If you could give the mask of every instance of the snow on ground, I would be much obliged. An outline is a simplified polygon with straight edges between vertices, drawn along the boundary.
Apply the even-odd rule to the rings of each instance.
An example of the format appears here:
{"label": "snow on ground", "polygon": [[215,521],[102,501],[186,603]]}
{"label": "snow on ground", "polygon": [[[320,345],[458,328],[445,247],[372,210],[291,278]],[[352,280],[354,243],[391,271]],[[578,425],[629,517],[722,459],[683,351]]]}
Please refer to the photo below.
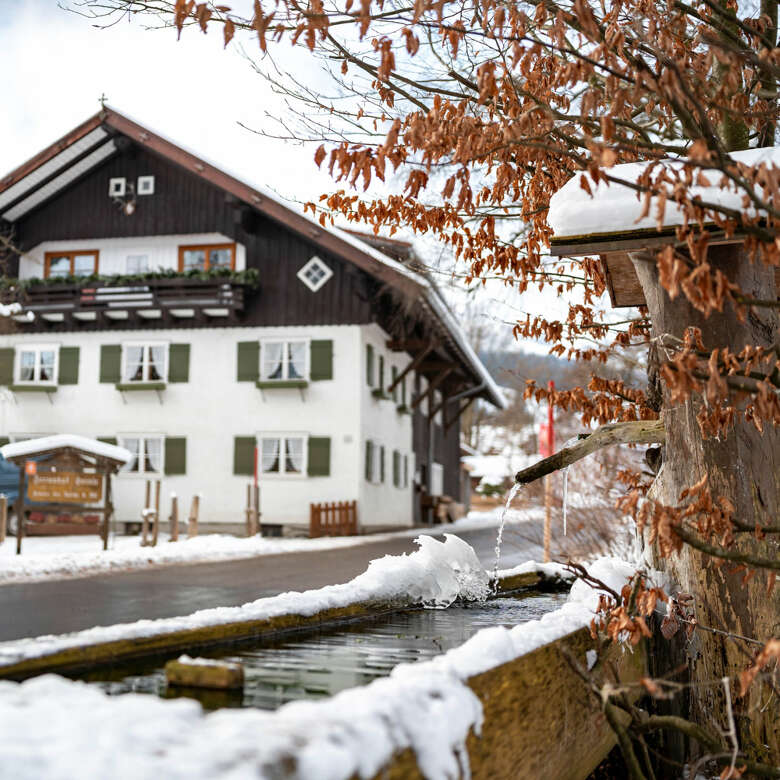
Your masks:
{"label": "snow on ground", "polygon": [[[99,536],[29,537],[24,539],[22,556],[15,555],[15,539],[10,537],[0,547],[0,584],[37,581],[85,576],[102,573],[146,568],[154,566],[243,559],[266,555],[333,549],[383,541],[401,536],[409,537],[446,532],[460,532],[498,526],[500,519],[500,509],[489,512],[474,512],[453,524],[425,529],[405,529],[388,533],[346,537],[327,537],[315,539],[243,538],[220,534],[210,534],[169,543],[167,535],[161,534],[157,547],[140,547],[140,536],[115,536],[111,538],[109,550],[103,552]],[[538,512],[513,510],[508,513],[508,523],[515,524],[538,519]]]}
{"label": "snow on ground", "polygon": [[[565,605],[541,618],[509,629],[498,626],[482,630],[463,645],[430,661],[397,666],[390,676],[321,701],[293,701],[273,713],[256,710],[224,710],[205,715],[196,701],[168,700],[136,694],[109,697],[99,689],[51,675],[20,683],[0,682],[0,776],[24,780],[67,780],[71,778],[133,780],[157,775],[171,780],[221,777],[230,780],[277,778],[279,764],[294,757],[296,771],[291,776],[304,780],[341,780],[374,777],[393,754],[409,747],[414,750],[424,775],[431,780],[448,780],[461,775],[465,740],[471,728],[479,733],[483,716],[481,703],[465,683],[467,678],[513,659],[590,623],[599,594],[577,581]],[[390,593],[396,576],[402,589],[411,587],[416,594],[430,592],[431,574],[423,563],[428,545],[440,543],[428,539],[418,553],[374,561],[368,571],[345,587],[355,596],[363,594],[369,579]],[[618,591],[635,566],[615,559],[601,559],[591,566],[591,573]],[[460,545],[449,542],[451,550],[439,549],[435,569],[450,559],[446,580],[469,555]],[[310,602],[331,602],[334,588],[326,588],[304,597]]]}

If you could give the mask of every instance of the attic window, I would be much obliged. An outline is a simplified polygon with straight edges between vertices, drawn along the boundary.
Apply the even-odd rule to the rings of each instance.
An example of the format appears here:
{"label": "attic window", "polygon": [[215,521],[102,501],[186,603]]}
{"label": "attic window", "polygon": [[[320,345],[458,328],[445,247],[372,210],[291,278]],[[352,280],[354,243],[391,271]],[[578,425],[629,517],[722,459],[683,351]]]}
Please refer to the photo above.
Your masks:
{"label": "attic window", "polygon": [[153,175],[146,175],[144,176],[139,176],[137,182],[137,195],[150,195],[154,194],[155,178]]}
{"label": "attic window", "polygon": [[300,280],[313,292],[317,292],[330,278],[333,274],[332,270],[317,256],[313,256],[300,270],[297,275]]}
{"label": "attic window", "polygon": [[126,192],[126,179],[123,177],[118,177],[109,179],[109,197],[123,197]]}

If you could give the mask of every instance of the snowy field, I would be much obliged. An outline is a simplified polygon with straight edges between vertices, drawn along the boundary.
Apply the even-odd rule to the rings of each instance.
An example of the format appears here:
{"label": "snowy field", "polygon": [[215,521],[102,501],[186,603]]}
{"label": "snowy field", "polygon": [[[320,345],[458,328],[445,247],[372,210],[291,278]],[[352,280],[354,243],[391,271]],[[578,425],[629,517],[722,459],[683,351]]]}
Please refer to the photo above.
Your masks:
{"label": "snowy field", "polygon": [[[473,512],[455,523],[426,529],[405,529],[388,533],[346,537],[327,537],[315,539],[243,538],[228,535],[210,534],[170,543],[166,534],[161,534],[157,547],[140,547],[140,536],[114,536],[109,539],[109,550],[103,552],[99,536],[44,537],[29,537],[24,540],[22,556],[15,555],[15,538],[9,537],[0,547],[0,584],[27,582],[78,577],[110,572],[135,570],[156,566],[243,559],[286,553],[336,549],[402,537],[414,537],[424,534],[455,533],[499,526],[501,509],[488,512]],[[507,523],[518,524],[539,519],[539,510],[531,509],[508,512]]]}
{"label": "snowy field", "polygon": [[[236,780],[278,777],[278,767],[294,759],[299,780],[341,780],[373,777],[394,754],[411,747],[425,776],[433,780],[467,776],[465,740],[472,728],[478,733],[483,719],[482,705],[466,683],[467,678],[507,662],[589,624],[599,595],[581,582],[575,582],[566,604],[540,619],[510,628],[498,626],[482,630],[460,647],[430,661],[398,665],[389,676],[362,687],[346,690],[327,700],[291,702],[273,713],[254,710],[224,710],[205,715],[197,702],[131,694],[112,697],[95,688],[48,674],[22,683],[0,682],[0,722],[4,723],[0,743],[0,776],[21,780],[56,780],[112,778],[131,780],[155,776],[193,779],[218,777]],[[420,550],[412,555],[388,557],[372,563],[368,571],[348,584],[297,595],[300,608],[313,608],[323,601],[345,598],[365,597],[366,592],[389,594],[403,590],[436,603],[446,603],[453,595],[473,593],[486,583],[486,572],[475,567],[475,553],[462,541],[423,539]],[[602,559],[590,566],[592,574],[619,591],[635,565],[612,559]],[[233,609],[268,608],[282,597],[276,597]],[[582,658],[590,667],[594,659]]]}

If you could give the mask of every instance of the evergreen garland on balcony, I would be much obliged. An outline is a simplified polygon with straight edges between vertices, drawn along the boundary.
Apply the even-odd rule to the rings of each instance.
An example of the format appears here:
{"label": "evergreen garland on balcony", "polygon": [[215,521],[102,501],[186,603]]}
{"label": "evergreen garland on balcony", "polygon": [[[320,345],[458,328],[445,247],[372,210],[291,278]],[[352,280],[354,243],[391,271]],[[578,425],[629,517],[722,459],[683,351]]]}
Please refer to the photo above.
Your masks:
{"label": "evergreen garland on balcony", "polygon": [[21,292],[34,287],[63,285],[94,286],[127,286],[156,280],[183,279],[201,281],[213,281],[222,280],[256,287],[259,282],[259,273],[257,269],[251,268],[239,271],[222,268],[204,270],[194,270],[182,272],[171,269],[166,269],[140,274],[118,275],[105,275],[95,274],[84,276],[68,276],[44,278],[17,279],[4,276],[0,277],[0,289],[13,290]]}

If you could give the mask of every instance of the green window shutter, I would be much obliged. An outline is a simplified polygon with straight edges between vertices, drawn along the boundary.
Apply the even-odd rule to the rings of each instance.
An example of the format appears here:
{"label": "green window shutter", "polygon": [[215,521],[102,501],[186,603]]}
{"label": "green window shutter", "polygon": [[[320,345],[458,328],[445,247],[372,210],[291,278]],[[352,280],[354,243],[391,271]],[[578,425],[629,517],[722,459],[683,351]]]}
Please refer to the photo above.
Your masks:
{"label": "green window shutter", "polygon": [[392,457],[392,469],[393,487],[400,487],[400,453],[394,449]]}
{"label": "green window shutter", "polygon": [[164,471],[166,475],[182,475],[186,473],[186,437],[165,437],[165,456]]}
{"label": "green window shutter", "polygon": [[373,475],[372,473],[373,469],[373,442],[369,440],[366,440],[365,457],[365,480],[371,483]]}
{"label": "green window shutter", "polygon": [[4,446],[9,443],[10,443],[10,438],[8,437],[0,437],[0,447]]}
{"label": "green window shutter", "polygon": [[256,437],[234,437],[234,464],[233,473],[236,475],[247,475],[252,476],[254,473],[254,461],[256,442]]}
{"label": "green window shutter", "polygon": [[367,384],[370,388],[374,386],[374,351],[373,346],[369,344],[366,347],[366,374]]}
{"label": "green window shutter", "polygon": [[115,384],[120,382],[121,378],[121,345],[101,345],[100,352],[100,358],[99,381],[102,383],[110,383]]}
{"label": "green window shutter", "polygon": [[406,407],[407,401],[407,392],[406,377],[404,377],[401,383],[401,404]]}
{"label": "green window shutter", "polygon": [[117,445],[118,441],[117,437],[97,437],[97,440],[101,442],[113,445]]}
{"label": "green window shutter", "polygon": [[254,341],[252,342],[239,342],[237,345],[237,381],[257,381],[259,378],[259,365],[260,353],[259,342]]}
{"label": "green window shutter", "polygon": [[398,387],[395,383],[397,379],[398,373],[397,369],[394,365],[391,369],[391,375],[393,387],[392,396],[393,401],[397,403],[398,399]]}
{"label": "green window shutter", "polygon": [[169,348],[169,360],[168,381],[172,383],[177,382],[189,383],[190,348],[190,344],[171,344]]}
{"label": "green window shutter", "polygon": [[385,448],[383,444],[379,449],[380,455],[380,482],[383,483],[385,482]]}
{"label": "green window shutter", "polygon": [[404,454],[403,459],[403,486],[404,488],[408,487],[409,482],[408,479],[408,456]]}
{"label": "green window shutter", "polygon": [[333,379],[333,344],[332,340],[312,340],[310,346],[310,378],[312,381]]}
{"label": "green window shutter", "polygon": [[79,368],[79,346],[73,347],[61,347],[59,351],[59,368],[58,385],[65,385],[78,384]]}
{"label": "green window shutter", "polygon": [[0,385],[11,386],[14,382],[14,358],[15,350],[12,348],[0,348]]}
{"label": "green window shutter", "polygon": [[386,389],[385,387],[384,362],[384,357],[379,355],[379,365],[378,380],[379,378],[378,387],[380,389],[383,395]]}
{"label": "green window shutter", "polygon": [[308,442],[308,476],[330,476],[330,457],[331,441],[329,437],[309,437]]}

